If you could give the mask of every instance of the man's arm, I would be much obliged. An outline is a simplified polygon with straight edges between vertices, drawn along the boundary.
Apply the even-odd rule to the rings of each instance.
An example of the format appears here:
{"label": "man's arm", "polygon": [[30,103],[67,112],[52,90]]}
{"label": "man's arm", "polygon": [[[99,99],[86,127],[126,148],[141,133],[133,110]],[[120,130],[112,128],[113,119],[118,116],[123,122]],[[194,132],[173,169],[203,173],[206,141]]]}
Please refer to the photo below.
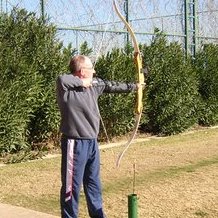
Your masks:
{"label": "man's arm", "polygon": [[66,74],[58,76],[57,81],[57,86],[59,90],[66,90],[78,87],[86,87],[86,88],[91,86],[92,85],[91,83],[91,79],[89,78],[85,78],[81,79],[78,77],[71,74]]}
{"label": "man's arm", "polygon": [[94,86],[98,86],[99,88],[103,88],[103,92],[106,93],[126,93],[136,91],[138,88],[138,84],[132,83],[118,82],[105,80],[98,78],[94,78],[92,84]]}
{"label": "man's arm", "polygon": [[81,79],[79,79],[79,77],[74,76],[71,74],[67,75],[69,74],[65,74],[63,75],[59,75],[57,79],[57,88],[60,90],[69,90],[67,89],[78,87],[83,85],[83,83]]}

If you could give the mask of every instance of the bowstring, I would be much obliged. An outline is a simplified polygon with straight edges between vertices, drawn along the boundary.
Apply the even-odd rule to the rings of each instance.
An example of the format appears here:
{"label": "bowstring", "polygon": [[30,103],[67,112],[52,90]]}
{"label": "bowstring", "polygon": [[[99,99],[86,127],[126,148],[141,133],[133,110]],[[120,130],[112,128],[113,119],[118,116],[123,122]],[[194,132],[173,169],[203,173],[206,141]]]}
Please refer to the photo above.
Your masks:
{"label": "bowstring", "polygon": [[[110,21],[109,23],[110,18],[111,20],[112,13],[110,13],[110,16],[109,16],[104,29],[100,45],[98,50],[97,51],[96,56],[94,62],[93,68],[95,68],[97,61],[98,57],[99,58],[101,50],[103,46],[103,43],[105,39],[106,34],[106,30],[108,29]],[[99,111],[100,116],[100,120],[105,134],[107,141],[108,145],[110,142],[110,141],[105,125],[102,117]]]}

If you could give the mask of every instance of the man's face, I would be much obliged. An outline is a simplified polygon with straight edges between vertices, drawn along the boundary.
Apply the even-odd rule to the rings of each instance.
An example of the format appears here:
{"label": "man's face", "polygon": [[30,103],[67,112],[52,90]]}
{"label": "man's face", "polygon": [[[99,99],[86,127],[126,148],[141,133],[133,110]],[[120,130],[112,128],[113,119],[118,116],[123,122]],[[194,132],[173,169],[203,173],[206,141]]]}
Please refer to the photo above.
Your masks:
{"label": "man's face", "polygon": [[83,64],[81,68],[81,77],[84,78],[88,78],[92,79],[93,77],[93,73],[94,75],[95,71],[93,67],[93,65],[90,59],[87,59]]}

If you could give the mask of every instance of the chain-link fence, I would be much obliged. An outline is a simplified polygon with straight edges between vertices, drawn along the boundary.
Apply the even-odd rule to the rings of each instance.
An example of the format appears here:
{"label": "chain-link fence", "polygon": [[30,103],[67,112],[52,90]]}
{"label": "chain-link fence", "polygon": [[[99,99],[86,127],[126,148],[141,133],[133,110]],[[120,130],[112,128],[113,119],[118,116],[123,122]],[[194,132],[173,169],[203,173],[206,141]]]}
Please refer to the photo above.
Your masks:
{"label": "chain-link fence", "polygon": [[[35,0],[1,0],[1,12],[10,12],[12,8],[24,8],[28,11],[35,12],[39,17],[43,14],[53,23],[57,26],[58,30],[57,37],[63,41],[65,45],[71,43],[77,50],[82,42],[87,41],[95,54],[105,52],[116,46],[124,46],[128,40],[128,35],[123,24],[114,11],[112,5],[112,0]],[[154,33],[154,29],[157,28],[165,33],[170,41],[179,41],[183,46],[186,42],[185,39],[186,33],[185,28],[189,28],[189,32],[194,32],[198,43],[198,47],[203,43],[213,42],[218,44],[218,0],[131,0],[116,0],[121,12],[131,25],[137,37],[139,42],[145,43],[149,44]],[[190,11],[185,10],[185,4],[195,4],[196,9],[195,14],[191,14]],[[195,16],[196,25],[193,27],[191,23],[192,16]]]}

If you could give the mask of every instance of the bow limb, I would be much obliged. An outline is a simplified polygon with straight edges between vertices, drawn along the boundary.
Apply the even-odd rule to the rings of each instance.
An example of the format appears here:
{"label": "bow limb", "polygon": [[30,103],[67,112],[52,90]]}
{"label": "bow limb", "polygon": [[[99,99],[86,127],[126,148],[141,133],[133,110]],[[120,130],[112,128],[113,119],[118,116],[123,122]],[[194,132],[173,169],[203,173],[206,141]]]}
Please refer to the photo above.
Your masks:
{"label": "bow limb", "polygon": [[124,154],[127,150],[134,139],[136,135],[139,125],[142,113],[143,105],[142,101],[143,97],[143,89],[144,79],[144,75],[142,71],[142,60],[138,44],[137,40],[135,36],[134,32],[129,24],[125,19],[118,9],[117,5],[115,0],[113,0],[113,4],[115,11],[119,17],[125,25],[132,39],[133,44],[134,48],[134,61],[136,66],[137,72],[137,83],[139,83],[139,85],[138,89],[136,93],[136,100],[135,115],[135,119],[134,128],[132,133],[129,139],[125,145],[124,150],[119,154],[116,165],[119,166],[122,158]]}

